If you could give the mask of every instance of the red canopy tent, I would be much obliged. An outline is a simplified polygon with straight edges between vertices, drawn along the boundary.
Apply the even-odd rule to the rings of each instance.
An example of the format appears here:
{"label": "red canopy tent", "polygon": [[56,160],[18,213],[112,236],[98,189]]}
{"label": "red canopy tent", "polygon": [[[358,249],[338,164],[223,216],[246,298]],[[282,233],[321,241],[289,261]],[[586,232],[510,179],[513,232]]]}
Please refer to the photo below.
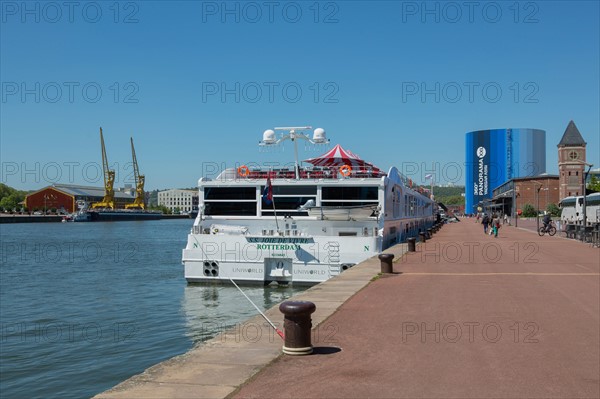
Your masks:
{"label": "red canopy tent", "polygon": [[357,155],[348,150],[344,150],[339,144],[324,154],[317,157],[308,159],[303,161],[304,162],[310,163],[316,166],[333,167],[340,167],[344,165],[347,165],[353,168],[357,168],[360,170],[369,170],[377,174],[381,172],[379,168],[376,167],[372,164],[363,160]]}

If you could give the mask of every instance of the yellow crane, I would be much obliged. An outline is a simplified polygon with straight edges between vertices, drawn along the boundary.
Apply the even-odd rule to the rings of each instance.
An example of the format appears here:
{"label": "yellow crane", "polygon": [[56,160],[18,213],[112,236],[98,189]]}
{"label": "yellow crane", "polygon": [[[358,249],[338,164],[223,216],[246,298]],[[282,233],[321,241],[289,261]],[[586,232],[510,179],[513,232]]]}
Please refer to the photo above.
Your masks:
{"label": "yellow crane", "polygon": [[133,162],[134,176],[136,188],[136,195],[133,203],[125,205],[126,209],[145,209],[145,191],[144,193],[145,176],[140,174],[138,165],[134,146],[132,137],[131,139],[130,137],[131,145],[132,156]]}
{"label": "yellow crane", "polygon": [[92,204],[92,208],[107,208],[114,209],[114,189],[115,171],[109,169],[108,163],[103,136],[102,128],[100,128],[100,134],[102,154],[103,169],[104,183],[104,187],[105,191],[103,201]]}

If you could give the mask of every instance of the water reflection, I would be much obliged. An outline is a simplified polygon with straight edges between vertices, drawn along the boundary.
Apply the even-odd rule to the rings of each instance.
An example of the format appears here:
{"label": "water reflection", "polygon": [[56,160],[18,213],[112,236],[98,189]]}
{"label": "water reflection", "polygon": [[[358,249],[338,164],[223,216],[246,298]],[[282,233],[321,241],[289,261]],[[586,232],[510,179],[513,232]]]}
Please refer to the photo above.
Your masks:
{"label": "water reflection", "polygon": [[[256,310],[252,305],[234,286],[224,285],[187,285],[184,290],[182,305],[186,327],[186,335],[196,344],[205,341],[226,330],[258,314]],[[274,285],[265,287],[261,286],[240,286],[243,291],[261,310],[265,310],[305,290],[307,287],[282,286]]]}

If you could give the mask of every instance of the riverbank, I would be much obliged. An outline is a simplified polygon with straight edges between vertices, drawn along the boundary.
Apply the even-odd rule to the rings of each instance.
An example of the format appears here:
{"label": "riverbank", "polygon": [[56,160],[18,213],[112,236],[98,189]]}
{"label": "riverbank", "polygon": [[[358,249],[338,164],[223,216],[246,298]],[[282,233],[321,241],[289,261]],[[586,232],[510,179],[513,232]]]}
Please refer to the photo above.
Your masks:
{"label": "riverbank", "polygon": [[47,223],[62,222],[62,216],[54,215],[22,215],[0,214],[0,224],[9,223]]}

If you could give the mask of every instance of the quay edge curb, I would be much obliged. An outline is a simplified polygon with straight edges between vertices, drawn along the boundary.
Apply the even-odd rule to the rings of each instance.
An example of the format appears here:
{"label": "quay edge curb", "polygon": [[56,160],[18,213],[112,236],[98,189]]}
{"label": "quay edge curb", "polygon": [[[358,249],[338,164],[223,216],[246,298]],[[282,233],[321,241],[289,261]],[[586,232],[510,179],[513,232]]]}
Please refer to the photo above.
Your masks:
{"label": "quay edge curb", "polygon": [[[105,391],[94,396],[95,399],[130,398],[176,398],[189,397],[226,398],[231,396],[247,383],[253,380],[260,371],[282,356],[282,343],[273,332],[270,326],[266,326],[261,316],[257,315],[244,321],[239,325],[250,324],[260,327],[261,339],[256,342],[250,342],[240,339],[236,327],[220,333],[213,338],[195,346],[187,352],[157,364]],[[374,256],[330,279],[311,287],[287,300],[309,300],[317,304],[317,311],[312,315],[313,331],[317,329],[348,300],[372,282],[373,277],[380,271],[380,260]],[[386,252],[393,253],[395,259],[400,258],[407,250],[406,244],[402,243],[387,249]],[[272,320],[284,319],[276,304],[263,313]]]}

